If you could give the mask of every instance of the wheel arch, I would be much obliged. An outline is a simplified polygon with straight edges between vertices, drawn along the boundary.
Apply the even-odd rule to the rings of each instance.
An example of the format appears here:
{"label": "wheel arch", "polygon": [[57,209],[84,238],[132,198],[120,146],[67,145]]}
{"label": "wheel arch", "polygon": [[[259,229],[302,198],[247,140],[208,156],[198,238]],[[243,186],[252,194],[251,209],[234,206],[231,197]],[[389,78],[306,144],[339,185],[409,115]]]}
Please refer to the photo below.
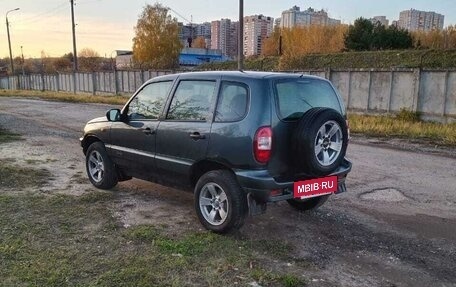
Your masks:
{"label": "wheel arch", "polygon": [[212,170],[227,170],[232,172],[232,170],[227,166],[219,162],[210,160],[204,160],[194,164],[191,168],[190,173],[190,182],[193,189],[196,185],[200,177],[206,173]]}
{"label": "wheel arch", "polygon": [[87,151],[90,146],[91,145],[96,142],[101,142],[101,140],[97,137],[94,135],[89,135],[85,136],[82,142],[82,146],[84,155],[86,155]]}

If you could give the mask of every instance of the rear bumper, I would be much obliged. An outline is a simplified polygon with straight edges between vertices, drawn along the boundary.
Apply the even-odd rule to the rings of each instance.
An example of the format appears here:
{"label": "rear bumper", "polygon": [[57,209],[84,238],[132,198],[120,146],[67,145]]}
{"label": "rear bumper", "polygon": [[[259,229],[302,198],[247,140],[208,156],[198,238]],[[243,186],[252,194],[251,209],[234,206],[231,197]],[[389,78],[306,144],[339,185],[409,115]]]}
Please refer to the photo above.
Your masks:
{"label": "rear bumper", "polygon": [[[271,176],[267,170],[239,170],[235,172],[238,181],[241,186],[247,193],[251,193],[255,199],[261,202],[275,202],[294,198],[293,197],[293,193],[294,181],[290,180],[283,180],[285,181],[277,180]],[[338,176],[338,189],[335,195],[346,191],[345,179],[352,168],[352,164],[349,160],[345,159],[338,169],[328,176]],[[305,180],[312,178],[305,175],[296,180]],[[271,196],[271,191],[276,191],[275,196]]]}

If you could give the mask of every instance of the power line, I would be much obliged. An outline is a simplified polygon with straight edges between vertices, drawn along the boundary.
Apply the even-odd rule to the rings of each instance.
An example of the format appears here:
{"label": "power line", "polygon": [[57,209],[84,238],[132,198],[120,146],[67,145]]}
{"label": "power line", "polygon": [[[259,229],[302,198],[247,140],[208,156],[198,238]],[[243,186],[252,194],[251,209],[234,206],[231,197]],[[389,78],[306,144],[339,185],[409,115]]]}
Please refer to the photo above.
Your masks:
{"label": "power line", "polygon": [[15,21],[16,23],[25,24],[29,24],[34,23],[39,21],[43,21],[47,20],[43,17],[45,16],[49,16],[53,15],[62,10],[67,5],[66,3],[62,3],[62,4],[48,10],[35,15],[24,19]]}
{"label": "power line", "polygon": [[184,20],[191,24],[193,22],[191,21],[190,21],[183,16],[179,13],[170,7],[165,7],[167,8],[173,12],[178,16]]}

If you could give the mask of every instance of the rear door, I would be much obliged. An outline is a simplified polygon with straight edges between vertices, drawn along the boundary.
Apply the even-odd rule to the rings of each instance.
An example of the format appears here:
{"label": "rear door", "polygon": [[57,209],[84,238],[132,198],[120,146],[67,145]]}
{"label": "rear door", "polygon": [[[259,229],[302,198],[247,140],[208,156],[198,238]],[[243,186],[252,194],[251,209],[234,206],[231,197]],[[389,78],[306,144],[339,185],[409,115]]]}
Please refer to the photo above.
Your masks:
{"label": "rear door", "polygon": [[124,168],[132,175],[142,178],[148,179],[154,177],[155,167],[155,162],[156,134],[159,121],[159,117],[162,112],[166,102],[167,97],[174,81],[163,81],[150,83],[142,88],[124,109],[124,121],[113,123],[111,130],[111,143],[108,147],[116,164]]}
{"label": "rear door", "polygon": [[165,117],[160,123],[157,132],[156,155],[156,163],[161,179],[177,186],[185,186],[190,183],[189,178],[191,166],[196,162],[205,158],[210,138],[211,125],[218,82],[216,77],[211,79],[207,77],[203,79],[187,78],[184,76],[179,81],[172,97],[168,104],[168,109]]}

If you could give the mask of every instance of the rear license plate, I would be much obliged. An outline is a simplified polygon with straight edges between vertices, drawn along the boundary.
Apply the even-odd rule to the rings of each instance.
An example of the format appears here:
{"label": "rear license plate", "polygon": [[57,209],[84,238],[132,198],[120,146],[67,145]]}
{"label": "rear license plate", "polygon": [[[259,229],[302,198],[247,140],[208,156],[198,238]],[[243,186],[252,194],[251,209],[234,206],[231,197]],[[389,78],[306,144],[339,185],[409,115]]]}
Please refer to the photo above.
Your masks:
{"label": "rear license plate", "polygon": [[337,191],[338,187],[338,176],[332,176],[330,177],[320,178],[302,181],[296,182],[294,184],[294,198],[305,199],[315,197],[331,194]]}

